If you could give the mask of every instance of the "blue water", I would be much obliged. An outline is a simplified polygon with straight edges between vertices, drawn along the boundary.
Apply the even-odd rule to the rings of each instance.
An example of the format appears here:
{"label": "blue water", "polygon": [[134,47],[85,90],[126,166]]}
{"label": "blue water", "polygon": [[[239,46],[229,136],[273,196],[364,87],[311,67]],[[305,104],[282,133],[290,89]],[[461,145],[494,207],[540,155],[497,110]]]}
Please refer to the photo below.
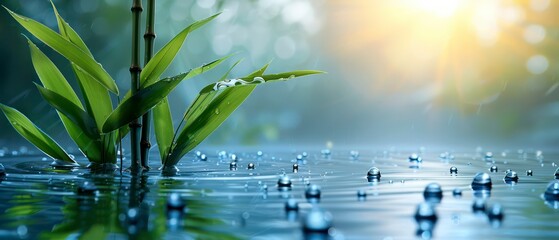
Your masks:
{"label": "blue water", "polygon": [[[485,151],[475,150],[442,154],[438,151],[418,152],[422,162],[408,161],[414,150],[379,150],[357,149],[359,153],[333,148],[330,155],[324,155],[320,149],[246,150],[240,152],[229,151],[226,156],[214,150],[199,150],[208,157],[204,162],[192,152],[182,160],[178,176],[164,177],[158,172],[156,161],[152,160],[153,169],[142,177],[131,177],[127,172],[101,175],[91,174],[88,169],[54,170],[43,156],[5,156],[0,159],[8,174],[0,184],[0,237],[11,239],[127,239],[410,239],[556,239],[559,234],[559,202],[547,201],[542,197],[547,185],[554,177],[559,155],[553,152],[538,153],[532,150],[506,150],[493,152],[493,157],[487,159]],[[428,183],[438,183],[442,187],[443,198],[430,203],[436,211],[436,221],[425,221],[414,218],[418,204],[425,201],[423,192]],[[324,232],[304,232],[303,221],[314,205],[332,215],[331,229]],[[476,196],[470,186],[476,172],[487,172],[492,180],[492,189]],[[473,210],[472,205],[477,198],[489,208],[497,203],[502,206],[502,220],[490,219],[484,210]],[[179,193],[185,204],[185,209],[179,212],[167,211],[167,198],[172,193]],[[320,199],[311,201],[305,198],[305,190],[310,183],[320,186]],[[93,183],[99,191],[91,194],[78,194],[78,190],[85,182]],[[372,166],[381,170],[381,180],[369,182],[366,173]],[[283,173],[293,181],[290,189],[278,189],[277,182]],[[503,181],[507,168],[516,171],[519,177],[518,183]],[[299,211],[285,211],[285,203],[289,197],[298,201]],[[231,152],[238,156],[236,171],[230,168]],[[462,196],[452,196],[456,187],[462,191]],[[489,172],[492,165],[498,166],[498,172]],[[458,174],[451,174],[449,170],[454,165]],[[308,152],[307,157],[297,158],[304,151]],[[298,164],[298,171],[293,173],[293,164]],[[533,176],[527,176],[526,170],[533,170]],[[250,163],[254,163],[254,169],[247,169]],[[262,156],[258,156],[257,150],[262,150]],[[80,158],[80,163],[86,164],[86,160]]]}

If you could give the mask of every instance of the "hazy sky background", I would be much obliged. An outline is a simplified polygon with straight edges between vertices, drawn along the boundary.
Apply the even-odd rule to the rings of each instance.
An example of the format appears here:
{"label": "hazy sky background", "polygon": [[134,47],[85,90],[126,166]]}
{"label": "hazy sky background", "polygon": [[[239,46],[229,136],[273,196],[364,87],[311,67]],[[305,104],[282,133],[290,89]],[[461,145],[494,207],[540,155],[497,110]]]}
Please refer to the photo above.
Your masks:
{"label": "hazy sky background", "polygon": [[[196,1],[158,1],[156,28],[156,50],[195,19],[201,19],[217,12],[224,12],[214,22],[192,34],[165,76],[174,75],[233,52],[237,53],[231,61],[210,73],[182,84],[170,98],[177,123],[190,102],[202,87],[216,80],[235,60],[243,58],[243,62],[232,72],[231,77],[242,76],[272,60],[269,73],[299,69],[317,69],[327,71],[326,75],[314,76],[258,87],[254,93],[222,127],[208,139],[205,146],[325,145],[328,140],[336,146],[443,146],[553,147],[559,141],[558,63],[559,15],[559,3],[548,0],[515,1],[495,0],[442,0],[426,1],[414,0],[368,1],[317,0],[235,1],[200,0]],[[130,1],[109,0],[99,1],[54,1],[63,17],[80,33],[94,54],[122,88],[127,88],[129,81]],[[23,33],[29,36],[5,11],[0,11],[0,46],[1,60],[0,102],[18,108],[54,137],[65,144],[69,141],[53,110],[40,100],[32,82],[38,81],[33,69]],[[2,3],[9,8],[54,28],[56,24],[49,1],[21,1],[9,0]],[[0,120],[0,144],[11,146],[24,143],[2,116]],[[72,76],[67,62],[45,46],[38,44],[61,68],[67,76]]]}

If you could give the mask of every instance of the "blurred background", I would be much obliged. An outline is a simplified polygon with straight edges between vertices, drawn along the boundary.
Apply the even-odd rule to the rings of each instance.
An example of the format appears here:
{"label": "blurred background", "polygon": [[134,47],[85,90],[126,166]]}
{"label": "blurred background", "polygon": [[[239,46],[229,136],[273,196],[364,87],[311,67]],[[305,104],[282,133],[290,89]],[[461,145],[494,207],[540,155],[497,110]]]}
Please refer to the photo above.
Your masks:
{"label": "blurred background", "polygon": [[[183,83],[171,96],[171,106],[177,122],[202,87],[216,80],[238,59],[244,59],[229,77],[241,77],[272,60],[268,73],[300,69],[323,69],[327,74],[260,86],[246,102],[205,142],[204,146],[288,146],[325,145],[358,147],[375,146],[421,146],[466,147],[474,146],[551,148],[559,142],[559,81],[558,76],[559,2],[548,0],[392,0],[388,1],[300,0],[199,0],[195,1],[157,1],[156,50],[191,22],[218,12],[224,12],[215,21],[191,34],[174,63],[163,76],[171,76],[231,53],[237,53],[232,60],[209,73]],[[124,90],[129,87],[130,37],[130,1],[114,0],[59,0],[55,1],[60,13],[84,39],[97,59]],[[17,108],[65,146],[72,146],[56,114],[38,95],[33,83],[38,81],[32,66],[25,38],[20,33],[30,36],[3,9],[0,13],[0,102]],[[56,30],[56,22],[49,2],[45,0],[27,1],[6,0],[1,3],[16,12],[33,18]],[[5,117],[0,117],[0,145],[14,147],[28,144],[9,126]],[[35,41],[59,66],[71,83],[75,84],[69,65],[61,56]]]}

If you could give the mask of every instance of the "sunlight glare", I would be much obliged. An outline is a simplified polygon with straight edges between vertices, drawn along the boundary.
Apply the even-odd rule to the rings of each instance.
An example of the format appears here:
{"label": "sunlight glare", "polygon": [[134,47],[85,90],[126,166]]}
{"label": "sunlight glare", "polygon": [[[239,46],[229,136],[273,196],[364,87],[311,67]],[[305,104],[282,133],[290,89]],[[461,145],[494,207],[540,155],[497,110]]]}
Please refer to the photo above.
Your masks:
{"label": "sunlight glare", "polygon": [[440,17],[447,18],[453,16],[456,11],[460,5],[461,0],[410,0],[409,3],[412,6],[416,8],[433,14]]}

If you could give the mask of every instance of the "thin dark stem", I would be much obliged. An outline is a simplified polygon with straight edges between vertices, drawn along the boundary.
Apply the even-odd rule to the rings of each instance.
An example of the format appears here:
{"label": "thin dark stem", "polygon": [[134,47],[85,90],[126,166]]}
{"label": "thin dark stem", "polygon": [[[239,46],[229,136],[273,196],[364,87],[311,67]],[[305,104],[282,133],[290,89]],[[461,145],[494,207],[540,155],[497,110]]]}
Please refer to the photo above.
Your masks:
{"label": "thin dark stem", "polygon": [[[148,0],[147,10],[146,29],[144,36],[145,45],[144,66],[150,61],[153,55],[153,50],[154,40],[156,36],[155,33],[155,28],[154,24],[155,20],[155,0]],[[150,110],[142,116],[142,123],[143,123],[141,135],[141,164],[144,170],[149,169],[149,151],[151,147],[150,139],[151,125],[151,110]]]}
{"label": "thin dark stem", "polygon": [[[122,135],[122,128],[118,130],[118,144],[119,150],[118,150],[120,154],[119,153],[120,163],[120,174],[122,177],[123,169],[123,155],[122,140],[123,136]],[[120,100],[121,101],[119,96],[117,96],[118,100],[118,104],[120,104]]]}
{"label": "thin dark stem", "polygon": [[[130,72],[131,74],[131,91],[134,95],[138,90],[140,86],[140,76],[141,68],[139,63],[140,47],[140,26],[141,12],[143,11],[142,6],[141,0],[133,0],[132,9],[131,7],[132,15],[132,52]],[[131,173],[138,173],[140,170],[140,132],[141,124],[140,119],[135,119],[129,124],[130,130],[131,154]]]}

